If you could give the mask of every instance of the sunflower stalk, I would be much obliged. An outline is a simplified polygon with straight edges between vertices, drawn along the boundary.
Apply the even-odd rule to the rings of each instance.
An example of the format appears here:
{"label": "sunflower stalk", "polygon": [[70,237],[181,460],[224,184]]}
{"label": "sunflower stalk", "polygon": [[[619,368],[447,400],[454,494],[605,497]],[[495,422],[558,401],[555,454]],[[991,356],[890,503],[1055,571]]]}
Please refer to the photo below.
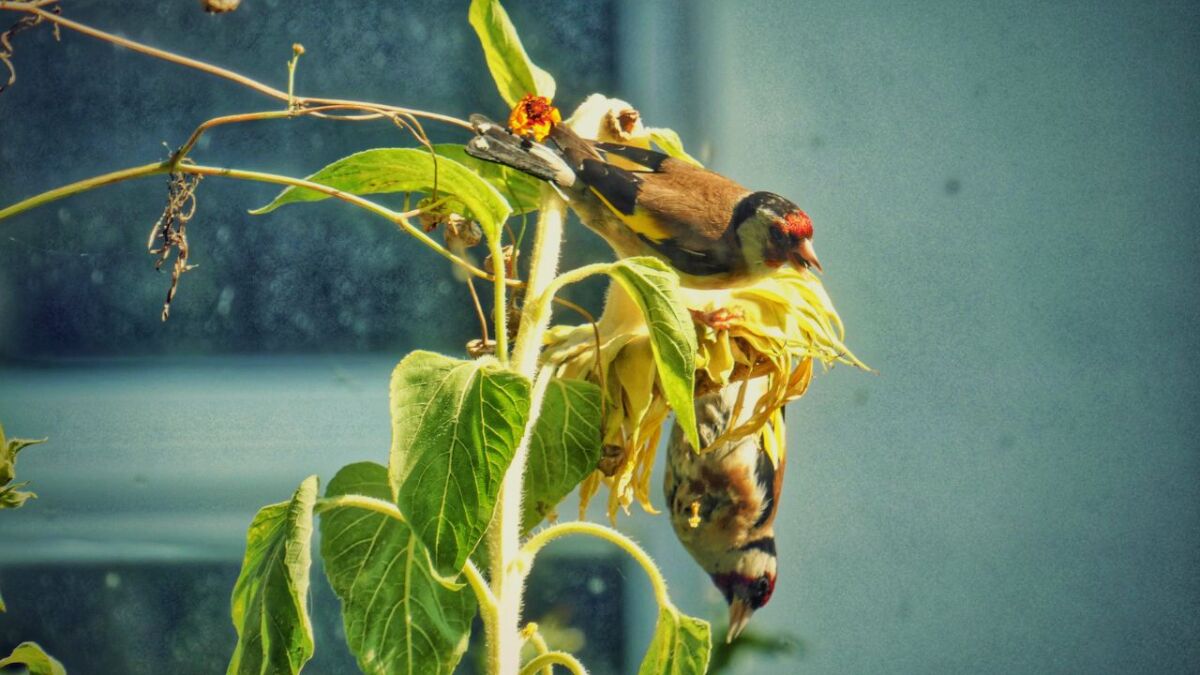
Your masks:
{"label": "sunflower stalk", "polygon": [[[524,475],[529,446],[542,396],[549,381],[550,371],[537,375],[538,358],[550,315],[549,307],[535,308],[539,304],[528,299],[540,297],[556,277],[560,254],[566,205],[554,191],[547,187],[543,189],[530,264],[530,275],[525,291],[526,302],[515,344],[512,366],[518,373],[535,382],[531,399],[531,415],[512,462],[506,472],[499,496],[499,507],[489,532],[488,543],[491,568],[492,592],[498,601],[497,624],[488,637],[489,661],[493,674],[514,672],[520,663],[520,614],[524,576],[514,563],[519,554]],[[498,341],[502,330],[505,305],[498,301],[495,310]]]}

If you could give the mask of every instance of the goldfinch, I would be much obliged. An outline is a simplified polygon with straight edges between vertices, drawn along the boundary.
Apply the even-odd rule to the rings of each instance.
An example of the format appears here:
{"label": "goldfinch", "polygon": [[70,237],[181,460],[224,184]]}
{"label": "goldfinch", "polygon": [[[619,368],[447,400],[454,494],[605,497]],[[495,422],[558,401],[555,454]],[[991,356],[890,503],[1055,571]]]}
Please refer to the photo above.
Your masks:
{"label": "goldfinch", "polygon": [[[777,560],[773,525],[781,494],[785,458],[781,446],[776,464],[763,449],[761,432],[733,442],[721,442],[702,454],[695,452],[676,423],[669,442],[664,483],[664,495],[674,531],[689,554],[706,571],[729,605],[729,625],[726,641],[731,642],[743,631],[754,612],[769,602],[776,584]],[[708,446],[731,427],[740,383],[697,398],[695,404],[700,441]],[[765,391],[761,379],[750,382],[741,417],[746,417],[755,400]],[[775,438],[783,438],[782,411],[773,421]]]}
{"label": "goldfinch", "polygon": [[547,144],[520,137],[478,114],[470,117],[477,134],[466,146],[467,153],[477,158],[510,166],[562,188],[573,210],[588,227],[602,236],[620,257],[652,255],[676,269],[684,286],[701,289],[727,288],[752,283],[787,263],[799,269],[822,268],[812,245],[813,225],[807,214],[791,201],[770,192],[753,192],[726,177],[664,154],[634,146],[583,139],[563,123],[550,125]]}

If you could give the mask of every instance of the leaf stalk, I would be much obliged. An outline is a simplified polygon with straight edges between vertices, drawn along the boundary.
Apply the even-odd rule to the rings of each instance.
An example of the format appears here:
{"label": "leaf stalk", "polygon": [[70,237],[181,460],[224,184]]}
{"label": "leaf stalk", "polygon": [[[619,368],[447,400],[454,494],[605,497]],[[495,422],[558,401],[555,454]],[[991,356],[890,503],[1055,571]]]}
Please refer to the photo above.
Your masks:
{"label": "leaf stalk", "polygon": [[[338,508],[356,508],[374,512],[402,522],[407,522],[399,508],[392,502],[364,495],[347,494],[315,500],[314,513],[318,514]],[[477,567],[469,560],[463,571],[480,605],[482,614],[486,624],[490,616],[494,616],[496,609],[496,601]]]}
{"label": "leaf stalk", "polygon": [[521,558],[531,562],[540,550],[549,543],[564,536],[578,534],[595,537],[617,545],[632,557],[645,571],[652,586],[656,601],[661,608],[674,608],[670,600],[665,579],[655,563],[642,547],[630,538],[616,530],[600,524],[583,521],[574,521],[556,524],[534,535],[521,549]]}
{"label": "leaf stalk", "polygon": [[520,675],[532,675],[541,669],[555,665],[560,665],[564,667],[574,675],[587,675],[587,670],[577,658],[567,652],[557,651],[551,651],[539,655],[527,663],[520,671]]}

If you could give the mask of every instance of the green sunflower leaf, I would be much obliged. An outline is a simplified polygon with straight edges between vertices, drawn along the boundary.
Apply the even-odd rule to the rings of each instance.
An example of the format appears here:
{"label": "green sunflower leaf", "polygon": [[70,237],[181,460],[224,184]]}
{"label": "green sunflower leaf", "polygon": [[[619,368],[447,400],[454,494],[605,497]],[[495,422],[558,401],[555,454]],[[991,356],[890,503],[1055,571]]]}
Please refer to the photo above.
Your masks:
{"label": "green sunflower leaf", "polygon": [[711,631],[708,622],[682,614],[674,607],[661,607],[653,639],[638,671],[638,675],[701,675],[706,674],[711,651]]}
{"label": "green sunflower leaf", "polygon": [[459,573],[491,521],[503,476],[512,460],[530,412],[530,383],[526,378],[500,367],[494,359],[464,361],[425,351],[413,351],[395,368],[391,381],[392,444],[388,476],[399,507],[429,551],[440,575],[450,577]]}
{"label": "green sunflower leaf", "polygon": [[556,87],[554,79],[550,74],[533,64],[526,53],[514,26],[498,0],[473,0],[468,11],[468,19],[477,34],[484,52],[487,64],[501,96],[511,108],[526,94],[536,94],[553,100]]}
{"label": "green sunflower leaf", "polygon": [[601,416],[601,392],[598,386],[581,380],[555,379],[548,384],[531,440],[525,474],[525,489],[522,505],[522,532],[527,532],[543,520],[548,513],[596,467],[602,451]]}
{"label": "green sunflower leaf", "polygon": [[24,666],[28,671],[30,675],[66,675],[66,671],[61,663],[49,655],[35,642],[23,642],[17,646],[9,656],[0,659],[0,668],[18,665]]}
{"label": "green sunflower leaf", "polygon": [[227,673],[298,673],[312,655],[314,649],[312,628],[307,609],[314,504],[318,493],[318,477],[312,476],[303,481],[290,501],[265,507],[260,510],[249,527],[244,561],[232,595],[232,620],[239,636]]}
{"label": "green sunflower leaf", "polygon": [[[433,193],[435,181],[435,159],[428,150],[411,148],[377,148],[356,153],[335,161],[308,177],[309,181],[357,195],[403,192]],[[471,212],[466,215],[478,221],[485,234],[492,240],[499,236],[501,226],[511,213],[509,203],[494,186],[471,169],[449,157],[439,156],[436,160],[436,184],[438,195],[456,198]],[[255,215],[265,214],[285,204],[324,200],[330,196],[310,189],[289,185],[268,205],[249,212]]]}
{"label": "green sunflower leaf", "polygon": [[[322,512],[320,522],[322,559],[328,580],[341,601],[346,640],[362,671],[371,675],[452,674],[467,647],[472,620],[478,608],[471,589],[449,590],[431,574],[426,549],[408,523],[382,514],[353,507],[339,507]],[[365,461],[343,467],[329,484],[325,496],[362,495],[393,502],[386,467]]]}
{"label": "green sunflower leaf", "polygon": [[697,342],[694,325],[679,293],[679,280],[677,274],[663,262],[651,257],[633,257],[618,261],[610,266],[608,272],[634,300],[642,311],[650,332],[651,344],[664,393],[676,416],[677,422],[693,447],[700,448],[697,433],[694,405],[695,369]]}

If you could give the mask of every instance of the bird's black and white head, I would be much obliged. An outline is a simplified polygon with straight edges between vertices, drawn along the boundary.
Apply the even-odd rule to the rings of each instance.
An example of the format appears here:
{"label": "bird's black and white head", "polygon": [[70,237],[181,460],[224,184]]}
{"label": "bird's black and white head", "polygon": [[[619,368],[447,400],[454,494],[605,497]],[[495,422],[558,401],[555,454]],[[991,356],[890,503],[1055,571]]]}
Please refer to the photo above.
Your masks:
{"label": "bird's black and white head", "polygon": [[747,543],[740,548],[726,553],[718,559],[716,567],[710,574],[712,581],[722,593],[729,606],[729,626],[726,638],[727,643],[732,642],[745,628],[754,612],[768,603],[776,586],[777,562],[774,538],[767,536]]}
{"label": "bird's black and white head", "polygon": [[778,268],[787,263],[800,270],[811,268],[822,269],[814,250],[812,240],[814,232],[811,220],[807,214],[794,203],[778,195],[767,192],[756,192],[744,198],[737,208],[738,214],[747,221],[756,221],[766,227],[757,228],[762,234],[739,226],[739,235],[744,239],[757,235],[762,238],[762,261],[768,268]]}

